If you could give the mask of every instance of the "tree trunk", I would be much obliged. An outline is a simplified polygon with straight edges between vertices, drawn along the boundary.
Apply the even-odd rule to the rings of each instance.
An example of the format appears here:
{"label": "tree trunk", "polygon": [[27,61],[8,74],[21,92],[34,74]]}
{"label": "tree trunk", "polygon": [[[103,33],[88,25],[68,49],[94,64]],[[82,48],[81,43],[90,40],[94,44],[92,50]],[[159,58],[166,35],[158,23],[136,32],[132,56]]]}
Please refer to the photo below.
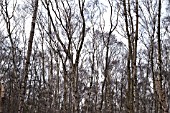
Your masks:
{"label": "tree trunk", "polygon": [[132,51],[131,42],[132,44],[131,40],[128,25],[129,27],[128,18],[127,9],[126,5],[127,7],[126,2],[126,0],[123,1],[124,12],[125,18],[126,32],[128,39],[128,48],[129,50],[127,62],[127,68],[128,82],[128,87],[126,96],[127,98],[126,103],[127,101],[126,105],[127,103],[127,111],[128,113],[132,113],[134,112],[133,109],[133,104],[132,99],[133,101],[132,97],[133,99],[132,94],[132,89],[133,91],[132,87],[132,83],[131,72],[131,68],[130,64],[131,66]]}
{"label": "tree trunk", "polygon": [[136,14],[136,25],[135,40],[134,44],[133,57],[134,57],[133,60],[133,75],[134,87],[133,85],[134,89],[134,104],[135,112],[139,112],[139,108],[138,97],[139,95],[137,89],[137,67],[136,63],[137,55],[137,48],[138,34],[138,22],[139,24],[138,20],[139,16],[138,15],[138,0],[136,0],[136,10],[135,8]]}
{"label": "tree trunk", "polygon": [[161,44],[161,30],[160,32],[161,26],[160,28],[161,20],[161,7],[162,3],[161,5],[161,0],[159,0],[158,13],[158,29],[157,27],[158,31],[157,33],[158,37],[158,77],[156,82],[156,86],[158,94],[159,100],[161,107],[162,108],[164,113],[168,113],[169,111],[168,105],[165,92],[165,88],[162,82],[163,82],[162,71],[162,58],[161,53],[162,55]]}
{"label": "tree trunk", "polygon": [[30,59],[32,50],[32,46],[34,35],[35,25],[37,16],[38,8],[38,1],[40,0],[35,0],[34,9],[33,15],[32,18],[31,28],[29,40],[28,45],[27,55],[24,69],[24,75],[22,80],[24,81],[21,83],[21,88],[20,99],[20,103],[18,111],[18,113],[24,113],[24,102],[26,91],[27,82],[28,78],[29,69]]}

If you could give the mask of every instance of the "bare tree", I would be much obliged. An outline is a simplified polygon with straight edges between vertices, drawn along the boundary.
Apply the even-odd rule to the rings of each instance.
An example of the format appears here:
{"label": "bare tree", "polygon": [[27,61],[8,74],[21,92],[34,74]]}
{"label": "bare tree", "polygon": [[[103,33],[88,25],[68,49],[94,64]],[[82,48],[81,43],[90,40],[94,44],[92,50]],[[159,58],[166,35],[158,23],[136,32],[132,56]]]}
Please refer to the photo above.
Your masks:
{"label": "bare tree", "polygon": [[161,44],[162,46],[161,41],[161,26],[160,28],[161,24],[160,26],[161,22],[161,10],[162,4],[161,2],[163,1],[159,0],[158,13],[158,26],[157,28],[158,32],[157,30],[158,39],[157,44],[158,42],[158,73],[156,83],[156,89],[158,94],[159,100],[160,103],[164,113],[168,113],[169,111],[167,100],[167,98],[165,92],[165,86],[163,84],[162,69],[162,51]]}
{"label": "bare tree", "polygon": [[[136,20],[133,20],[133,17],[131,11],[131,1],[129,0],[126,3],[126,0],[123,1],[123,2],[125,21],[126,31],[126,35],[128,39],[128,46],[129,52],[127,64],[128,82],[127,100],[127,108],[128,112],[133,113],[138,111],[138,104],[137,95],[138,97],[137,90],[137,67],[136,63],[137,55],[137,50],[138,32],[138,22],[139,24],[138,17],[139,17],[138,12],[138,0],[135,1],[135,9]],[[134,21],[136,21],[135,26],[135,30],[134,27]]]}
{"label": "bare tree", "polygon": [[[100,113],[104,112],[109,113],[139,113],[169,113],[170,91],[170,79],[169,75],[170,71],[169,42],[169,15],[161,12],[166,8],[162,5],[166,2],[159,0],[109,0],[105,1],[97,0],[45,0],[25,1],[19,2],[16,0],[0,0],[0,17],[0,69],[1,79],[4,84],[5,91],[4,98],[0,102],[0,106],[3,106],[1,111],[4,113],[61,113]],[[27,26],[31,25],[31,30],[28,34]],[[30,15],[32,18],[32,24],[29,23]]]}
{"label": "bare tree", "polygon": [[32,48],[32,46],[34,35],[35,26],[37,14],[38,8],[38,0],[36,0],[34,5],[34,9],[32,19],[31,28],[29,40],[28,45],[27,56],[24,68],[24,70],[23,83],[21,85],[20,101],[19,110],[18,108],[18,113],[20,113],[24,112],[24,103],[26,92],[27,83],[29,71],[28,72],[29,67],[31,54]]}

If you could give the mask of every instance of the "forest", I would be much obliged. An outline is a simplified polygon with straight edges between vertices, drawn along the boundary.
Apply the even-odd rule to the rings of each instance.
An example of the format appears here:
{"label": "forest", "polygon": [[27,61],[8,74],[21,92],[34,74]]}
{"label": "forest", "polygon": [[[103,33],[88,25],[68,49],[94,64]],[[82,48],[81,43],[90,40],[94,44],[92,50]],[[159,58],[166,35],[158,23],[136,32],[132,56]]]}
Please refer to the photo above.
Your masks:
{"label": "forest", "polygon": [[170,0],[0,0],[0,113],[170,113]]}

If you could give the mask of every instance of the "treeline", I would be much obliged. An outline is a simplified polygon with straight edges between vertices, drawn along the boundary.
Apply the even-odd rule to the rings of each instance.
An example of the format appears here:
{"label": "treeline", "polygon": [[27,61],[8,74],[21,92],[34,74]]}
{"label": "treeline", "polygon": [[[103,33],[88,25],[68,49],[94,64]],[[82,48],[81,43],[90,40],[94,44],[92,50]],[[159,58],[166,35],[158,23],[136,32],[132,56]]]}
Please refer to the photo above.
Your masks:
{"label": "treeline", "polygon": [[7,113],[169,113],[170,93],[170,14],[170,4],[168,0],[93,0],[22,0],[0,0],[0,59],[0,79],[4,95],[0,100],[0,112]]}

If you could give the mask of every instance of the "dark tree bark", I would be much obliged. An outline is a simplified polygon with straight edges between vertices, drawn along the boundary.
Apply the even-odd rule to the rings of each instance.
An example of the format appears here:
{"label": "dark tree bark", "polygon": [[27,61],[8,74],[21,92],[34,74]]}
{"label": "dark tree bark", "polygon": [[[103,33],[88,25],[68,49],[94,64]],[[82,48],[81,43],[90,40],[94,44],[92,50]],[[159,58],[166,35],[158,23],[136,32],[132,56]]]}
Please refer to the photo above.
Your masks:
{"label": "dark tree bark", "polygon": [[40,0],[35,0],[34,9],[32,19],[31,28],[28,44],[28,48],[27,53],[26,60],[24,68],[24,72],[23,79],[22,78],[23,82],[21,84],[21,88],[20,99],[20,103],[18,111],[18,113],[22,113],[25,112],[24,109],[24,101],[26,93],[27,82],[28,78],[29,70],[30,60],[32,49],[33,40],[34,36],[35,26],[37,16],[38,8],[38,1]]}
{"label": "dark tree bark", "polygon": [[162,4],[161,2],[163,1],[159,0],[158,13],[158,25],[157,29],[159,31],[157,32],[158,38],[158,43],[157,41],[158,45],[158,75],[156,83],[157,92],[158,92],[159,101],[164,113],[168,113],[169,111],[168,103],[167,102],[167,98],[165,92],[165,88],[163,84],[162,69],[162,63],[163,65],[162,60],[162,52],[161,45],[162,47],[161,40],[161,10]]}
{"label": "dark tree bark", "polygon": [[136,19],[135,28],[134,26],[134,22],[133,17],[131,11],[131,7],[132,7],[130,2],[132,1],[128,0],[126,3],[126,0],[123,1],[124,13],[125,23],[126,29],[126,33],[128,41],[128,51],[127,68],[128,83],[127,100],[127,112],[132,113],[137,112],[139,110],[138,101],[138,96],[139,96],[137,92],[137,63],[136,65],[137,57],[137,50],[138,32],[138,24],[139,22],[138,17],[139,19],[138,10],[138,0],[135,1],[135,11]]}

